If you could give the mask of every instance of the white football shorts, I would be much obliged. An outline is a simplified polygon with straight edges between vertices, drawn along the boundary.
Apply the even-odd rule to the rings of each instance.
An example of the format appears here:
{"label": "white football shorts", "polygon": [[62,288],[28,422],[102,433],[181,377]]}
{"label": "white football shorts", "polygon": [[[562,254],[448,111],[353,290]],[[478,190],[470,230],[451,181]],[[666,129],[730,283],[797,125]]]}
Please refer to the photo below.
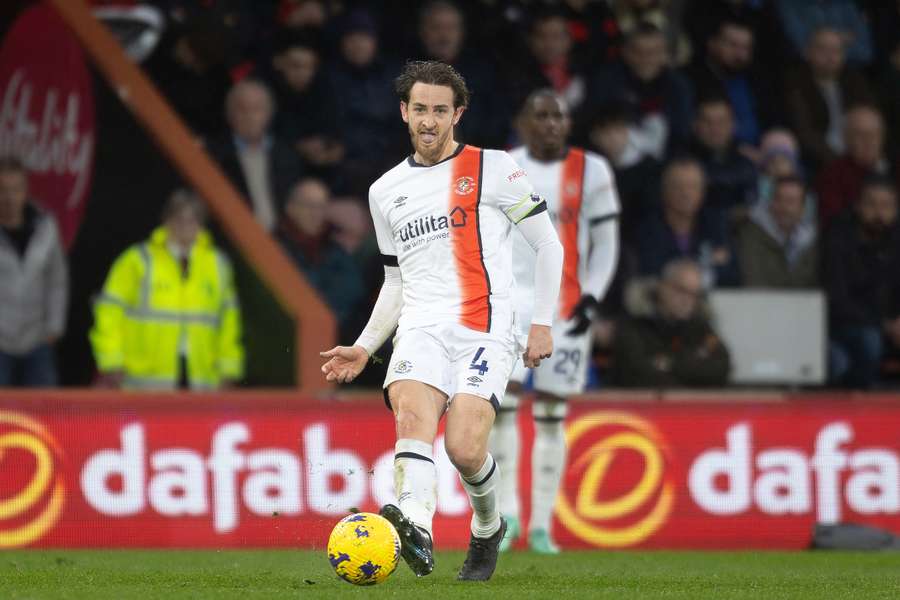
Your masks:
{"label": "white football shorts", "polygon": [[[533,388],[537,391],[541,391],[562,397],[583,393],[585,388],[591,349],[591,340],[590,329],[581,335],[575,336],[565,335],[576,324],[571,321],[555,321],[552,328],[553,352],[551,358],[542,360],[540,366],[531,370],[533,374]],[[525,384],[530,371],[524,365],[522,360],[519,356],[509,381]]]}
{"label": "white football shorts", "polygon": [[390,384],[399,380],[415,380],[439,389],[451,400],[455,394],[462,393],[475,395],[488,401],[498,410],[508,381],[520,349],[520,344],[512,333],[500,334],[478,332],[458,324],[441,324],[433,326],[414,328],[398,332],[394,339],[394,347],[383,386],[388,407],[387,389]]}

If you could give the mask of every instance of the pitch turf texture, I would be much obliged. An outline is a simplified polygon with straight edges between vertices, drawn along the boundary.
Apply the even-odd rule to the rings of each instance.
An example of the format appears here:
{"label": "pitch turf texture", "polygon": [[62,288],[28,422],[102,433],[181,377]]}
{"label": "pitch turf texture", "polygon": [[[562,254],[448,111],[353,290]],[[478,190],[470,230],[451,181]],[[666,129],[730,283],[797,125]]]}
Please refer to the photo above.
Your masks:
{"label": "pitch turf texture", "polygon": [[550,558],[522,552],[503,555],[497,573],[489,583],[466,583],[454,581],[463,557],[461,553],[438,553],[435,573],[418,581],[402,562],[389,581],[376,587],[356,588],[335,578],[322,551],[0,551],[0,597],[4,600],[101,599],[234,599],[361,598],[409,598],[417,600],[457,598],[493,600],[535,598],[555,600],[593,598],[637,599],[682,598],[694,600],[743,598],[858,599],[900,598],[900,554],[825,553],[573,552]]}

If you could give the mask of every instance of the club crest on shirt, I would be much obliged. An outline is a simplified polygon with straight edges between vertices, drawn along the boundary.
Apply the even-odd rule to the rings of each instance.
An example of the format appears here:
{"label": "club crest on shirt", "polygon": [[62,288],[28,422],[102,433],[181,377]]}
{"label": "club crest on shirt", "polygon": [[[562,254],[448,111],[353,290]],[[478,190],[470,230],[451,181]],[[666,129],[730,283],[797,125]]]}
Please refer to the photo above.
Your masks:
{"label": "club crest on shirt", "polygon": [[411,361],[403,360],[396,364],[395,373],[402,374],[407,373],[412,370],[412,365]]}
{"label": "club crest on shirt", "polygon": [[459,195],[467,195],[475,191],[476,187],[474,178],[467,176],[462,176],[457,179],[455,183],[455,192]]}

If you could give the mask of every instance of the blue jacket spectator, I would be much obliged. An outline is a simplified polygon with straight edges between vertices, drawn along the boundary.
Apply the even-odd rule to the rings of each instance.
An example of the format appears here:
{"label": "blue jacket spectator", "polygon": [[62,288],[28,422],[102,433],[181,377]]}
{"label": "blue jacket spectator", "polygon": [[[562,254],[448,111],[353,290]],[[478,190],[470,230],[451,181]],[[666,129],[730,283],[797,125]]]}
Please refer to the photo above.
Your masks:
{"label": "blue jacket spectator", "polygon": [[465,43],[467,31],[463,13],[453,2],[438,0],[425,5],[419,23],[419,38],[422,56],[452,65],[465,79],[469,88],[477,91],[472,98],[463,118],[455,129],[455,139],[482,147],[503,148],[508,140],[510,125],[508,119],[497,118],[509,110],[508,101],[500,87],[496,85],[498,75],[492,62],[480,49],[476,50]]}
{"label": "blue jacket spectator", "polygon": [[783,119],[779,104],[779,98],[774,91],[777,87],[777,74],[771,71],[761,73],[754,63],[756,41],[754,31],[747,23],[731,19],[721,22],[716,32],[707,42],[705,53],[697,52],[695,62],[686,71],[693,84],[695,93],[698,98],[714,96],[729,98],[734,113],[736,125],[735,135],[739,144],[754,145],[758,143],[761,133]]}
{"label": "blue jacket spectator", "polygon": [[890,180],[876,175],[865,182],[859,202],[833,222],[827,233],[824,246],[823,281],[828,296],[831,344],[830,353],[831,377],[834,383],[866,388],[876,385],[886,340],[900,349],[900,229],[897,218],[897,193]]}
{"label": "blue jacket spectator", "polygon": [[321,71],[321,55],[316,35],[310,31],[299,32],[291,30],[285,30],[279,34],[274,55],[268,68],[263,69],[262,76],[269,82],[276,100],[276,112],[272,127],[276,134],[298,152],[311,172],[325,177],[343,158],[345,149],[341,140],[341,132],[337,113],[333,103],[333,95]]}
{"label": "blue jacket spectator", "polygon": [[655,25],[643,24],[638,26],[627,36],[623,50],[622,61],[607,66],[590,82],[588,106],[616,106],[624,109],[630,117],[630,139],[638,148],[641,154],[659,159],[679,149],[683,149],[688,139],[692,105],[691,87],[681,74],[668,67],[669,60],[665,35]]}
{"label": "blue jacket spectator", "polygon": [[706,176],[707,186],[703,210],[715,218],[721,219],[723,227],[728,226],[733,209],[748,209],[755,200],[757,188],[757,173],[754,164],[737,150],[734,137],[735,125],[732,111],[728,101],[723,98],[712,98],[701,101],[698,106],[694,124],[695,137],[691,149],[694,156],[702,163]]}
{"label": "blue jacket spectator", "polygon": [[801,56],[811,34],[818,29],[825,27],[841,30],[846,36],[849,43],[847,47],[847,60],[859,64],[869,64],[873,59],[873,46],[871,32],[862,12],[854,0],[775,0],[777,11],[786,35],[795,53]]}
{"label": "blue jacket spectator", "polygon": [[697,260],[704,272],[704,281],[707,288],[720,285],[736,285],[739,278],[734,255],[720,221],[701,209],[705,190],[705,177],[701,165],[694,160],[682,158],[672,161],[665,169],[662,180],[662,210],[654,213],[640,226],[637,238],[638,269],[641,275],[659,275],[666,264],[676,258],[690,258]]}
{"label": "blue jacket spectator", "polygon": [[392,83],[400,68],[378,56],[378,41],[376,23],[366,12],[353,12],[345,20],[339,42],[339,57],[329,68],[328,73],[334,102],[342,129],[342,138],[346,148],[346,162],[343,169],[347,172],[356,171],[371,183],[388,167],[398,162],[407,151],[408,138],[402,127],[398,127],[399,108]]}

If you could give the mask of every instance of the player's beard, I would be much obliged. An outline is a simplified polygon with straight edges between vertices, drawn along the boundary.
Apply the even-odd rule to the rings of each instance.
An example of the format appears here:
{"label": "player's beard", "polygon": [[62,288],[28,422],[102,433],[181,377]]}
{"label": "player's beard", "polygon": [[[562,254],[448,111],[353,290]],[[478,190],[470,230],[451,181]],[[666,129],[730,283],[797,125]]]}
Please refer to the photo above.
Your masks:
{"label": "player's beard", "polygon": [[452,131],[452,127],[442,133],[435,129],[436,137],[435,142],[427,146],[421,142],[422,131],[417,132],[410,128],[410,132],[411,142],[414,149],[427,163],[432,164],[436,163],[440,158],[446,146]]}

